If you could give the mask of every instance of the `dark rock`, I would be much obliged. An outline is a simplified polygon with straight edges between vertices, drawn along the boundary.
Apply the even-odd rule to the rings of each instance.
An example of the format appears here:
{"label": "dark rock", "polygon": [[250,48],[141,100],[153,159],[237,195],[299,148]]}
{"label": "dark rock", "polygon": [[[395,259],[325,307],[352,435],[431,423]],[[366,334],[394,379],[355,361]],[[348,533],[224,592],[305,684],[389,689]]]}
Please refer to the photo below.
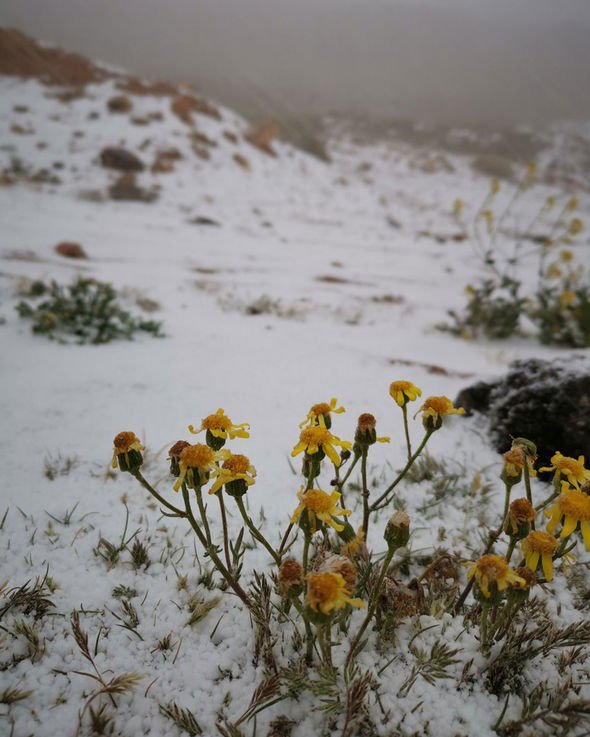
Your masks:
{"label": "dark rock", "polygon": [[123,114],[128,113],[133,109],[133,104],[130,98],[125,95],[117,95],[110,98],[107,103],[108,108],[111,113],[121,113]]}
{"label": "dark rock", "polygon": [[121,176],[114,185],[109,188],[109,196],[114,200],[145,202],[147,203],[155,201],[158,195],[154,192],[138,186],[132,173],[126,173]]}
{"label": "dark rock", "polygon": [[131,172],[144,170],[144,164],[136,155],[122,148],[116,147],[107,147],[100,152],[100,160],[103,167],[115,169],[121,171]]}
{"label": "dark rock", "polygon": [[550,458],[558,450],[565,456],[577,457],[581,455],[590,456],[590,359],[584,356],[549,361],[530,359],[512,363],[506,376],[494,382],[476,384],[461,391],[455,403],[470,411],[477,411],[488,415],[491,439],[499,453],[508,450],[514,437],[525,437],[538,445],[539,465],[549,465]]}
{"label": "dark rock", "polygon": [[189,223],[201,226],[215,226],[219,227],[221,224],[217,221],[211,218],[204,216],[197,216],[189,221]]}

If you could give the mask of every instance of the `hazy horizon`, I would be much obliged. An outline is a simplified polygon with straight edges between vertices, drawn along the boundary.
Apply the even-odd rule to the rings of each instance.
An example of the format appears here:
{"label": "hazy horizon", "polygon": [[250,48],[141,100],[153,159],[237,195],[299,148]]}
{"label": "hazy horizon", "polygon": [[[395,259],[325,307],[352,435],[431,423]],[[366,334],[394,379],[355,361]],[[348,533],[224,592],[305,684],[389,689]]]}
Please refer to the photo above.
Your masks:
{"label": "hazy horizon", "polygon": [[423,0],[409,4],[400,0],[301,0],[296,4],[280,0],[126,0],[2,0],[0,25],[16,27],[42,39],[128,69],[135,74],[196,83],[205,93],[252,116],[265,117],[278,110],[293,114],[334,112],[343,114],[420,119],[442,123],[536,124],[564,118],[590,118],[587,72],[590,67],[590,2],[586,0],[502,0]]}

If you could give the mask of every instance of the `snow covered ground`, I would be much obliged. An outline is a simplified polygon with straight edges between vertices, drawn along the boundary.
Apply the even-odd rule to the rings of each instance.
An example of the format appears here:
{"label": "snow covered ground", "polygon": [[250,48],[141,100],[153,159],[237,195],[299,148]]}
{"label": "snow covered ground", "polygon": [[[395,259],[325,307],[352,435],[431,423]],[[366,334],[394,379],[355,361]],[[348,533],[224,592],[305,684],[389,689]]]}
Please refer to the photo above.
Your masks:
{"label": "snow covered ground", "polygon": [[[157,706],[173,702],[193,712],[205,735],[214,735],[221,716],[234,721],[247,709],[261,671],[251,662],[249,617],[229,593],[198,623],[188,627],[187,601],[195,593],[209,601],[219,594],[200,585],[198,556],[183,523],[164,519],[131,477],[109,473],[113,437],[121,430],[135,430],[149,450],[146,474],[164,495],[171,494],[166,459],[168,446],[187,435],[186,427],[222,406],[234,421],[251,423],[251,437],[232,446],[250,457],[259,474],[247,498],[253,518],[263,509],[268,537],[276,541],[297,504],[299,460],[292,467],[289,455],[310,405],[336,396],[347,412],[335,418],[334,433],[351,440],[359,413],[372,412],[392,444],[375,446],[370,459],[377,486],[384,487],[405,458],[401,413],[387,394],[390,381],[407,378],[429,395],[455,396],[467,383],[501,374],[515,358],[563,356],[569,352],[540,346],[532,337],[499,342],[464,341],[435,329],[449,310],[463,307],[465,286],[482,272],[472,240],[454,241],[453,201],[460,197],[473,214],[491,186],[460,157],[450,157],[455,171],[427,173],[411,167],[407,149],[385,141],[362,147],[340,140],[332,142],[333,163],[327,164],[276,141],[274,159],[242,140],[247,123],[225,108],[220,121],[199,114],[193,130],[169,111],[169,98],[133,95],[133,116],[152,117],[148,125],[133,125],[127,115],[110,114],[105,103],[116,91],[113,81],[87,87],[85,96],[64,105],[37,82],[0,77],[0,161],[53,171],[61,183],[18,183],[0,187],[0,333],[2,337],[0,401],[3,472],[0,542],[1,581],[13,588],[48,573],[55,585],[53,615],[38,623],[38,652],[10,667],[11,655],[26,652],[27,638],[14,635],[14,623],[0,634],[0,692],[12,685],[32,694],[0,709],[0,731],[13,737],[88,734],[88,709],[79,727],[79,714],[97,684],[78,672],[92,670],[72,638],[69,613],[78,609],[99,669],[110,676],[134,671],[143,677],[132,693],[116,697],[113,732],[128,737],[178,735],[179,729]],[[371,714],[380,735],[491,736],[505,701],[487,692],[477,675],[483,663],[474,627],[445,615],[405,622],[398,632],[399,651],[421,628],[420,645],[428,648],[441,631],[461,650],[448,678],[431,685],[420,678],[403,699],[397,695],[411,671],[411,662],[401,657],[382,672],[381,704],[371,701]],[[478,549],[482,525],[494,526],[502,508],[501,459],[489,444],[483,419],[457,417],[432,438],[429,453],[461,471],[472,494],[425,508],[427,481],[401,490],[413,526],[412,548],[427,550],[442,543],[468,558]],[[165,336],[93,346],[61,345],[34,335],[13,309],[30,280],[70,282],[78,273],[112,283],[136,313],[142,297],[157,302]],[[182,156],[171,173],[139,173],[138,185],[160,189],[155,203],[112,201],[106,191],[118,175],[99,166],[99,152],[107,145],[124,145],[150,165],[158,150],[176,147]],[[257,734],[264,735],[278,714],[294,720],[293,737],[330,732],[313,696],[306,692],[300,700],[283,701],[259,716]],[[135,532],[148,548],[151,566],[135,571],[126,551],[110,569],[99,555],[101,538],[117,543],[123,534],[126,504],[129,511],[127,536]],[[547,590],[548,607],[566,624],[581,619],[572,591],[558,578]],[[548,195],[566,194],[537,185],[524,195],[513,226],[526,227]],[[130,587],[139,622],[130,632],[115,587]],[[76,261],[59,256],[53,248],[60,241],[79,242],[90,258]],[[384,668],[392,654],[377,652],[371,643],[358,659],[363,667]],[[532,680],[557,678],[553,660],[535,661]],[[195,156],[190,136],[196,129],[216,145],[202,144],[209,160]],[[262,549],[249,551],[247,567],[265,571],[269,564]],[[576,258],[589,266],[588,236],[583,233],[574,246]],[[377,524],[368,545],[377,552],[385,548]],[[519,698],[508,704],[506,721],[519,715]],[[588,194],[578,193],[582,214],[589,206]],[[236,152],[248,160],[249,171],[234,161]],[[421,422],[411,424],[414,441],[421,436]],[[460,689],[457,684],[466,667],[471,675]],[[218,225],[194,224],[198,217],[213,219]],[[178,576],[189,576],[185,590],[177,587]],[[484,500],[478,496],[489,481],[493,487]],[[251,722],[242,724],[245,734],[254,734]],[[232,530],[239,529],[237,514],[231,514]],[[171,648],[157,647],[168,634]]]}

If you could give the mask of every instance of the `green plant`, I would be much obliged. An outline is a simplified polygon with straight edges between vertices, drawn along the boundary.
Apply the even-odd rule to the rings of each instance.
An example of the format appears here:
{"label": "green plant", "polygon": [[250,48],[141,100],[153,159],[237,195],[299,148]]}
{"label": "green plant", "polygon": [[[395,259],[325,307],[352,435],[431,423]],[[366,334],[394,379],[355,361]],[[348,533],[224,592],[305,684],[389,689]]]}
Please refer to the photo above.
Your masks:
{"label": "green plant", "polygon": [[[557,250],[572,243],[583,227],[582,219],[572,216],[578,205],[577,198],[570,198],[559,206],[558,198],[549,196],[523,232],[509,231],[506,226],[521,198],[533,183],[536,175],[536,165],[530,165],[523,179],[515,186],[503,210],[495,204],[501,185],[497,179],[493,180],[489,191],[475,214],[472,225],[468,227],[463,218],[464,203],[456,199],[453,209],[453,217],[466,235],[470,232],[477,252],[481,258],[486,275],[466,289],[468,300],[463,312],[450,311],[451,324],[442,324],[439,328],[467,338],[482,336],[492,339],[505,339],[519,332],[522,318],[526,315],[536,328],[540,342],[577,348],[590,346],[590,283],[582,281],[585,268],[575,263],[572,250],[561,250],[556,261],[547,264],[548,257]],[[537,284],[526,293],[518,267],[529,265],[531,258],[537,260]]]}
{"label": "green plant", "polygon": [[54,281],[48,285],[35,281],[35,290],[31,289],[30,298],[41,300],[34,302],[22,301],[17,304],[16,309],[20,317],[31,320],[33,332],[63,343],[92,344],[102,344],[117,339],[132,339],[135,333],[142,331],[157,337],[161,336],[161,323],[151,320],[147,321],[135,317],[121,307],[117,300],[117,293],[111,284],[79,276],[70,286],[63,286]]}

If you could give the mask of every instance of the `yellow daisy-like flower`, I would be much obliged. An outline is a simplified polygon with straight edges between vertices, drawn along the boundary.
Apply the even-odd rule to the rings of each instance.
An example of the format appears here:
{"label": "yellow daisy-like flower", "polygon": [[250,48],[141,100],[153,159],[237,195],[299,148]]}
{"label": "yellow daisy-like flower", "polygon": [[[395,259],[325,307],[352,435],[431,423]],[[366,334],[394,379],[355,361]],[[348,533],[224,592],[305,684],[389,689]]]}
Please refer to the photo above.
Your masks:
{"label": "yellow daisy-like flower", "polygon": [[378,437],[376,433],[376,418],[370,413],[364,413],[359,416],[355,433],[355,443],[366,446],[371,445],[377,442],[384,443],[390,442],[390,437]]}
{"label": "yellow daisy-like flower", "polygon": [[343,545],[340,550],[341,555],[346,556],[352,559],[354,558],[366,549],[365,540],[365,535],[363,530],[360,527],[356,535],[348,542]]}
{"label": "yellow daisy-like flower", "polygon": [[[252,466],[248,457],[240,454],[233,454],[228,451],[221,451],[220,454],[224,459],[222,465],[214,469],[213,473],[216,478],[208,493],[215,494],[223,485],[233,485],[237,490],[239,486],[244,494],[247,488],[255,483],[256,469]],[[240,480],[242,483],[238,485],[232,483]]]}
{"label": "yellow daisy-like flower", "polygon": [[389,389],[389,394],[400,407],[405,406],[410,401],[415,401],[418,397],[422,395],[422,390],[417,387],[412,383],[408,381],[404,381],[403,380],[391,382]]}
{"label": "yellow daisy-like flower", "polygon": [[320,612],[327,615],[334,611],[338,611],[349,605],[361,608],[365,605],[360,598],[351,598],[344,578],[341,574],[332,572],[318,572],[308,574],[308,590],[306,600],[308,605],[313,612]]}
{"label": "yellow daisy-like flower", "polygon": [[565,310],[575,304],[577,300],[576,294],[570,290],[564,290],[559,297],[559,306],[561,310]]}
{"label": "yellow daisy-like flower", "polygon": [[137,468],[141,465],[142,459],[141,454],[144,449],[140,441],[134,433],[130,431],[124,431],[117,434],[114,439],[113,444],[114,448],[112,460],[112,468],[119,466],[121,470],[129,470],[132,466]]}
{"label": "yellow daisy-like flower", "polygon": [[545,515],[550,517],[547,527],[547,531],[552,534],[563,518],[563,526],[560,537],[567,538],[576,530],[578,523],[584,542],[586,551],[590,553],[590,496],[576,489],[568,488],[567,482],[562,481],[562,492],[554,505],[545,510]]}
{"label": "yellow daisy-like flower", "polygon": [[317,518],[337,531],[342,531],[345,527],[334,520],[334,516],[348,516],[352,514],[351,510],[340,508],[336,506],[341,496],[341,493],[335,491],[330,494],[318,489],[307,489],[296,493],[300,503],[294,512],[291,518],[291,523],[296,523],[305,511],[308,516],[312,533],[317,529]]}
{"label": "yellow daisy-like flower", "polygon": [[558,545],[557,539],[552,535],[542,531],[531,531],[522,542],[522,551],[525,557],[526,566],[535,572],[541,559],[542,568],[546,579],[549,583],[553,577],[553,555]]}
{"label": "yellow daisy-like flower", "polygon": [[310,409],[305,420],[299,424],[300,429],[307,425],[313,426],[319,424],[319,418],[323,418],[326,425],[328,428],[330,426],[331,418],[331,413],[339,414],[345,412],[345,408],[336,406],[338,403],[336,398],[332,398],[329,403],[324,402],[322,403],[314,404]]}
{"label": "yellow daisy-like flower", "polygon": [[573,261],[574,256],[572,251],[568,249],[567,249],[560,251],[560,259],[565,263],[569,263]]}
{"label": "yellow daisy-like flower", "polygon": [[443,417],[454,414],[465,414],[464,408],[455,408],[453,403],[447,396],[432,396],[427,398],[422,406],[414,416],[415,417],[421,412],[425,429],[430,430],[438,430],[442,425]]}
{"label": "yellow daisy-like flower", "polygon": [[325,453],[337,468],[342,463],[339,455],[334,446],[339,446],[344,449],[351,450],[351,443],[342,440],[331,434],[325,425],[323,416],[319,416],[319,424],[305,428],[300,432],[300,439],[291,452],[291,456],[294,457],[304,451],[309,457],[321,452]]}
{"label": "yellow daisy-like flower", "polygon": [[590,479],[590,470],[585,469],[585,458],[581,454],[576,461],[576,458],[564,456],[558,451],[551,458],[551,466],[542,468],[539,471],[556,471],[558,481],[563,476],[567,477],[567,481],[578,489],[580,489],[580,484],[583,484]]}
{"label": "yellow daisy-like flower", "polygon": [[192,434],[197,434],[203,431],[207,431],[216,438],[225,440],[237,438],[248,438],[250,425],[246,422],[238,425],[234,425],[230,418],[226,416],[223,409],[219,408],[216,413],[203,418],[201,425],[196,431],[193,425],[189,425],[188,429]]}
{"label": "yellow daisy-like flower", "polygon": [[574,236],[578,234],[582,231],[583,227],[583,221],[579,218],[573,218],[570,223],[568,230],[569,234]]}
{"label": "yellow daisy-like flower", "polygon": [[179,471],[179,476],[173,488],[177,492],[184,482],[190,488],[200,487],[208,481],[211,472],[215,467],[219,455],[207,445],[198,443],[194,445],[189,445],[182,450],[178,459]]}
{"label": "yellow daisy-like flower", "polygon": [[495,593],[503,591],[512,586],[521,586],[525,585],[524,580],[513,571],[509,567],[504,558],[496,555],[489,554],[483,556],[476,562],[472,564],[468,570],[468,578],[475,578],[477,584],[484,597],[488,599]]}

